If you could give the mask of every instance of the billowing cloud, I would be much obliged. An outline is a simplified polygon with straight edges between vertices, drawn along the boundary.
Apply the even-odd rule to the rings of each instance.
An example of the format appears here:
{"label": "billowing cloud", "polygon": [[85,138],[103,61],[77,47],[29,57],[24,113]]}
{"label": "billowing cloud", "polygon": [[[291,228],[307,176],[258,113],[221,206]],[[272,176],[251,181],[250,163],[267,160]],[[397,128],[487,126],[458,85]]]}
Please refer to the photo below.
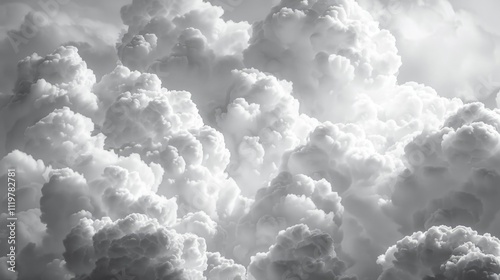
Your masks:
{"label": "billowing cloud", "polygon": [[334,244],[340,245],[342,238],[341,226],[344,208],[341,203],[341,199],[337,193],[332,191],[330,184],[325,180],[316,181],[304,175],[293,175],[284,171],[273,179],[268,187],[262,189],[257,193],[254,204],[247,215],[243,216],[236,228],[236,242],[233,253],[236,259],[242,262],[247,262],[251,256],[258,252],[264,251],[272,245],[276,236],[280,231],[296,224],[303,224],[312,229],[318,229],[332,236]]}
{"label": "billowing cloud", "polygon": [[99,77],[113,69],[116,64],[117,58],[115,47],[115,43],[118,39],[122,23],[120,18],[119,7],[127,2],[122,0],[105,3],[93,0],[84,3],[79,1],[51,0],[34,1],[30,0],[15,1],[7,0],[0,4],[1,15],[0,32],[0,54],[2,61],[0,68],[0,92],[10,94],[16,85],[16,73],[15,69],[18,61],[35,52],[42,56],[49,54],[56,48],[62,45],[66,46],[71,45],[78,47],[81,55]]}
{"label": "billowing cloud", "polygon": [[[108,219],[93,222],[84,220],[66,239],[66,248],[65,257],[68,261],[69,267],[83,274],[77,279],[104,279],[125,273],[129,276],[144,279],[163,279],[168,278],[191,279],[202,279],[203,272],[208,266],[205,240],[192,234],[179,234],[172,230],[161,226],[154,219],[150,219],[143,215],[134,214],[113,222]],[[78,241],[84,248],[75,251],[73,240]],[[83,251],[87,254],[82,256]]]}
{"label": "billowing cloud", "polygon": [[353,185],[358,185],[369,184],[375,180],[382,174],[394,170],[396,164],[389,154],[388,156],[379,153],[374,143],[367,138],[363,130],[359,127],[355,125],[337,125],[327,122],[316,127],[309,136],[306,144],[296,148],[285,155],[282,168],[294,174],[304,174],[318,178],[325,178],[331,183],[334,190],[340,192],[344,191]]}
{"label": "billowing cloud", "polygon": [[[403,1],[399,6],[390,1],[346,0],[219,1],[135,0],[124,3],[61,3],[56,24],[40,26],[31,44],[21,43],[19,57],[5,55],[5,40],[0,33],[1,69],[7,69],[18,77],[2,74],[0,92],[0,179],[6,182],[15,167],[18,272],[10,275],[6,265],[0,265],[0,278],[23,280],[164,279],[230,280],[325,279],[497,279],[499,270],[500,205],[500,112],[494,103],[495,95],[474,82],[497,68],[497,44],[486,24],[459,8],[463,3]],[[23,1],[9,2],[7,14],[0,9],[0,30],[19,35],[37,16],[33,3],[24,11]],[[429,58],[435,56],[436,67],[417,77],[421,69],[407,70],[416,65],[434,65]],[[436,52],[422,57],[422,64],[410,61],[439,43]],[[0,236],[6,232],[7,213],[0,215]],[[450,74],[450,78],[427,79],[437,71]],[[237,9],[258,6],[245,17]],[[7,188],[0,189],[0,201],[7,203]],[[4,88],[3,79],[13,83],[13,94]],[[93,14],[88,17],[75,15],[76,8]],[[17,70],[9,64],[20,59]],[[0,250],[9,249],[2,239]],[[494,75],[484,78],[495,84]],[[470,104],[470,98],[484,101]],[[10,18],[29,13],[15,21]],[[457,60],[458,53],[468,54]]]}
{"label": "billowing cloud", "polygon": [[500,277],[500,240],[488,234],[481,235],[469,228],[461,226],[454,228],[443,226],[435,226],[424,232],[417,232],[397,242],[397,244],[389,248],[385,254],[380,256],[377,262],[384,267],[384,273],[377,279],[381,280],[412,279],[494,279]]}
{"label": "billowing cloud", "polygon": [[299,224],[279,232],[276,238],[276,243],[270,247],[268,252],[264,253],[259,253],[253,258],[249,268],[249,279],[320,279],[331,279],[354,280],[358,278],[354,277],[348,277],[342,276],[346,268],[345,263],[338,259],[334,249],[334,242],[330,236],[319,230],[311,230],[305,225]]}
{"label": "billowing cloud", "polygon": [[396,73],[401,63],[395,44],[394,38],[388,31],[379,29],[376,21],[354,1],[283,1],[271,10],[266,19],[255,24],[249,48],[245,52],[245,65],[257,68],[293,82],[296,90],[296,96],[301,103],[301,111],[321,120],[345,120],[350,117],[348,107],[336,106],[342,104],[352,104],[357,98],[357,93],[369,92],[383,87],[394,82]]}
{"label": "billowing cloud", "polygon": [[[0,173],[2,178],[7,181],[8,169],[16,166],[17,183],[18,185],[16,189],[17,196],[16,209],[19,211],[24,211],[40,207],[40,199],[42,195],[41,191],[42,187],[48,180],[48,174],[51,170],[51,166],[46,166],[42,160],[35,160],[32,156],[18,150],[15,150],[4,157],[0,162],[0,166],[3,171]],[[7,205],[7,189],[3,187],[0,192],[4,205]]]}
{"label": "billowing cloud", "polygon": [[84,177],[80,174],[76,173],[70,169],[63,169],[61,170],[55,170],[51,173],[49,182],[42,187],[42,196],[40,200],[40,207],[41,213],[40,220],[47,225],[47,236],[50,243],[54,243],[55,250],[60,249],[62,240],[71,229],[81,218],[88,217],[92,217],[92,213],[100,211],[90,195],[88,186]]}
{"label": "billowing cloud", "polygon": [[153,164],[147,165],[140,159],[139,155],[135,154],[125,157],[119,156],[113,151],[104,149],[104,146],[106,137],[102,134],[92,135],[94,128],[93,122],[88,118],[80,114],[72,112],[67,106],[61,109],[57,109],[26,130],[25,134],[28,141],[25,146],[25,150],[49,164],[55,167],[69,167],[83,174],[89,182],[100,178],[107,167],[114,166],[122,167],[129,170],[134,175],[130,178],[135,180],[136,193],[141,187],[146,190],[156,190],[161,180],[163,172],[160,166]]}
{"label": "billowing cloud", "polygon": [[8,151],[19,147],[25,129],[38,121],[57,108],[67,106],[76,112],[89,116],[93,115],[98,109],[97,97],[91,92],[96,80],[95,76],[78,54],[78,49],[74,47],[59,47],[52,53],[44,57],[34,54],[20,61],[18,65],[18,75],[13,95],[2,111],[3,128],[7,133],[2,143]]}
{"label": "billowing cloud", "polygon": [[246,279],[246,270],[244,266],[237,264],[232,260],[229,260],[221,256],[220,253],[212,253],[208,252],[207,255],[208,259],[207,261],[208,267],[205,273],[207,280],[233,279],[237,280],[240,279]]}
{"label": "billowing cloud", "polygon": [[185,1],[181,3],[169,1],[149,1],[134,1],[121,9],[121,16],[128,29],[118,46],[118,53],[122,62],[130,68],[155,73],[167,84],[169,89],[181,89],[190,91],[193,95],[193,99],[198,105],[204,117],[209,117],[215,108],[223,104],[225,97],[219,93],[226,90],[231,69],[242,68],[242,52],[247,47],[250,34],[250,25],[246,22],[234,22],[230,20],[226,21],[221,18],[224,12],[222,8],[200,0]]}
{"label": "billowing cloud", "polygon": [[170,91],[161,87],[161,82],[155,74],[141,74],[119,65],[112,74],[106,75],[96,87],[97,95],[102,97],[101,107],[106,110],[101,131],[106,137],[105,146],[119,148],[122,156],[128,157],[137,154],[147,163],[154,167],[161,166],[164,172],[158,192],[169,197],[178,196],[182,214],[203,210],[212,217],[229,216],[245,208],[247,203],[243,198],[239,198],[240,191],[233,179],[229,178],[225,172],[230,156],[221,133],[210,127],[205,125],[189,93],[185,91]]}
{"label": "billowing cloud", "polygon": [[216,116],[217,123],[224,135],[231,154],[231,160],[228,171],[231,176],[235,179],[245,195],[253,196],[258,188],[262,187],[277,174],[283,153],[305,141],[304,136],[317,121],[299,113],[299,103],[292,95],[292,86],[290,82],[278,80],[274,76],[268,75],[254,69],[246,69],[239,71],[233,71],[233,81],[227,94],[227,104],[225,108],[219,110]]}
{"label": "billowing cloud", "polygon": [[498,180],[500,171],[498,168],[500,140],[499,128],[500,120],[497,110],[486,109],[482,103],[472,103],[463,106],[453,115],[448,118],[440,130],[425,132],[417,137],[405,147],[405,155],[407,164],[410,169],[404,172],[404,176],[395,184],[390,205],[385,209],[401,224],[403,232],[407,233],[417,229],[426,229],[430,226],[443,224],[451,226],[462,225],[474,226],[477,230],[497,233],[498,229],[494,227],[497,213],[500,209],[493,201],[498,199]]}

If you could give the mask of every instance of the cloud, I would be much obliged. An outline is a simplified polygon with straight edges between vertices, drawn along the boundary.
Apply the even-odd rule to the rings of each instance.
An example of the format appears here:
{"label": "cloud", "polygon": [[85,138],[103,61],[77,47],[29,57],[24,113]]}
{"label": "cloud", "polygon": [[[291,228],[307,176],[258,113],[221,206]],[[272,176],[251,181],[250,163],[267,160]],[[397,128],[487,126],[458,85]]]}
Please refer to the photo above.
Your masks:
{"label": "cloud", "polygon": [[165,170],[157,193],[170,197],[177,196],[181,215],[202,210],[214,218],[231,216],[245,210],[247,204],[246,199],[239,197],[240,190],[233,179],[229,178],[225,172],[228,165],[230,155],[226,147],[223,135],[211,127],[205,125],[196,106],[191,99],[191,93],[184,91],[170,91],[162,87],[159,78],[154,74],[131,71],[123,66],[118,66],[113,72],[105,76],[96,86],[96,91],[101,101],[100,105],[106,112],[103,119],[101,132],[106,136],[105,147],[118,148],[121,156],[127,157],[137,154],[151,167],[160,166]]}
{"label": "cloud", "polygon": [[91,154],[96,148],[103,147],[104,138],[102,134],[93,137],[90,133],[94,130],[94,123],[88,118],[73,112],[68,106],[61,109],[57,109],[52,112],[32,126],[28,127],[24,133],[27,140],[25,149],[33,155],[42,158],[46,161],[55,165],[72,166],[77,164],[78,157],[83,157]]}
{"label": "cloud", "polygon": [[[149,139],[156,142],[160,139],[178,131],[198,128],[202,126],[203,122],[194,103],[192,102],[190,93],[185,91],[169,91],[164,88],[155,87],[148,90],[147,85],[130,92],[127,88],[122,90],[107,110],[102,129],[103,134],[107,136],[106,144],[110,147],[114,147],[119,148],[127,143],[141,143]],[[141,74],[145,76],[140,78],[144,83],[155,83],[159,82],[158,78],[152,74]],[[116,71],[121,71],[118,67]]]}
{"label": "cloud", "polygon": [[[461,4],[405,2],[391,7],[392,18],[385,18],[388,1],[376,1],[366,12],[368,1],[340,0],[282,1],[269,10],[271,2],[138,0],[107,3],[88,2],[60,5],[56,24],[40,26],[30,44],[22,44],[17,71],[12,71],[11,56],[0,66],[19,76],[1,76],[15,84],[13,95],[0,94],[0,179],[7,181],[7,169],[16,168],[19,280],[136,278],[141,279],[376,279],[463,279],[498,276],[499,245],[500,212],[500,111],[494,108],[492,93],[485,102],[470,103],[466,87],[474,85],[474,78],[494,83],[494,75],[482,77],[495,69],[477,50],[484,49],[489,56],[497,43],[486,40],[478,19],[458,10]],[[421,42],[424,50],[433,47],[428,38],[444,35],[438,41],[462,42],[456,53],[436,60],[436,69],[446,74],[440,63],[465,51],[468,55],[452,63],[455,94],[442,93],[448,78],[436,77],[438,91],[420,82],[430,75],[406,80],[405,59],[420,52],[397,51],[406,42]],[[23,24],[17,34],[38,16],[33,9],[26,17],[10,22],[2,31]],[[260,21],[240,23],[241,11],[227,10],[229,3],[243,9],[260,6],[246,16]],[[24,15],[24,11],[9,0],[8,11]],[[430,20],[412,28],[410,22],[423,17]],[[4,56],[7,41],[0,42],[0,56]],[[0,200],[6,202],[6,189],[1,189]],[[7,215],[0,215],[0,226],[5,226]],[[76,15],[76,10],[92,14],[87,17]],[[6,266],[0,266],[0,275],[5,276]],[[485,89],[473,88],[479,97]],[[453,27],[457,19],[465,26]]]}
{"label": "cloud", "polygon": [[106,168],[112,166],[117,166],[130,170],[134,179],[136,184],[136,191],[142,187],[147,190],[156,190],[161,180],[163,172],[159,166],[154,164],[148,165],[142,161],[138,155],[134,154],[127,157],[118,156],[115,152],[103,148],[107,137],[100,133],[92,136],[95,128],[93,122],[88,118],[72,111],[67,106],[61,109],[57,109],[26,130],[27,142],[24,149],[37,157],[57,168],[70,167],[84,175],[86,179],[90,182],[100,178]]}
{"label": "cloud", "polygon": [[219,6],[224,9],[224,14],[222,18],[226,19],[242,21],[253,22],[257,21],[263,18],[273,6],[279,4],[280,0],[270,0],[272,1],[264,0],[247,1],[245,0],[209,0],[210,3],[215,6]]}
{"label": "cloud", "polygon": [[207,253],[208,261],[207,259],[208,268],[205,273],[208,280],[233,279],[237,280],[238,279],[246,279],[246,269],[242,265],[236,264],[233,260],[229,260],[223,257],[218,253]]}
{"label": "cloud", "polygon": [[13,95],[2,111],[4,126],[6,132],[5,145],[8,151],[19,147],[25,129],[38,121],[57,108],[68,107],[77,112],[90,116],[98,109],[97,97],[92,93],[92,87],[96,80],[92,70],[88,69],[86,64],[78,54],[78,49],[71,47],[58,47],[54,52],[44,57],[34,54],[20,61],[18,67],[18,76]]}
{"label": "cloud", "polygon": [[279,232],[276,238],[276,243],[270,247],[268,252],[264,253],[258,253],[253,259],[248,269],[250,279],[324,279],[358,279],[354,277],[343,277],[342,275],[346,267],[344,263],[338,259],[334,249],[334,244],[330,235],[324,233],[319,230],[311,230],[305,225],[299,224]]}
{"label": "cloud", "polygon": [[177,211],[178,207],[175,198],[169,199],[143,187],[142,189],[137,187],[143,184],[137,174],[130,172],[126,169],[118,166],[111,166],[104,169],[103,179],[96,182],[96,186],[102,193],[102,204],[108,216],[115,219],[125,217],[130,214],[135,213],[145,214],[152,218],[156,218],[161,225],[172,225],[175,221],[177,217]]}
{"label": "cloud", "polygon": [[[500,39],[490,20],[485,16],[488,12],[483,11],[479,14],[477,10],[493,8],[496,4],[491,1],[484,1],[479,5],[470,5],[462,1],[407,1],[363,0],[359,3],[365,8],[381,23],[381,27],[388,29],[396,38],[397,46],[403,62],[398,79],[400,82],[415,81],[429,85],[436,89],[440,95],[450,97],[459,97],[469,100],[479,100],[494,106],[494,100],[498,92],[498,81],[497,77],[500,70],[498,66],[499,59],[498,50]],[[446,69],[456,69],[450,73]]]}
{"label": "cloud", "polygon": [[265,19],[255,24],[249,48],[244,53],[246,66],[254,67],[293,82],[296,91],[295,95],[301,103],[301,111],[321,120],[346,120],[346,107],[336,105],[353,103],[356,99],[356,92],[372,91],[393,83],[401,62],[396,50],[394,37],[385,30],[380,30],[375,22],[367,12],[360,8],[355,1],[283,1],[273,8]]}
{"label": "cloud", "polygon": [[401,240],[395,245],[389,248],[385,254],[380,256],[377,262],[384,267],[384,272],[378,279],[382,280],[397,279],[421,279],[427,277],[437,277],[441,279],[469,279],[494,278],[500,275],[500,241],[488,234],[481,235],[469,228],[461,226],[454,228],[443,226],[431,227],[427,232],[417,232]]}
{"label": "cloud", "polygon": [[114,218],[122,218],[132,213],[143,213],[157,218],[163,224],[169,225],[174,223],[177,217],[177,205],[175,199],[169,199],[155,194],[162,179],[163,171],[159,165],[153,164],[146,165],[137,154],[132,154],[126,157],[122,157],[104,149],[105,136],[101,134],[94,136],[90,135],[94,129],[94,125],[91,120],[79,114],[75,114],[68,107],[56,110],[33,126],[27,129],[25,134],[29,140],[26,147],[32,154],[55,166],[65,166],[72,167],[84,174],[89,183],[92,198],[96,200],[105,213]]}
{"label": "cloud", "polygon": [[98,213],[99,211],[96,204],[90,195],[88,186],[84,177],[80,174],[76,173],[70,169],[52,170],[49,182],[42,187],[42,196],[40,199],[40,209],[41,213],[40,220],[47,225],[47,240],[55,253],[62,247],[61,241],[71,229],[81,218],[88,217],[92,217],[92,213]]}
{"label": "cloud", "polygon": [[[172,230],[163,227],[154,220],[138,214],[133,214],[123,219],[112,221],[106,220],[94,222],[94,229],[91,221],[80,224],[80,230],[73,231],[66,241],[67,249],[74,245],[71,241],[80,241],[86,248],[88,255],[84,258],[73,258],[80,251],[66,251],[65,256],[68,260],[72,257],[75,263],[71,262],[71,267],[92,267],[92,271],[87,271],[86,276],[82,275],[79,279],[105,279],[123,271],[126,275],[143,279],[154,279],[174,277],[198,279],[202,279],[203,271],[207,269],[207,262],[206,245],[204,239],[191,234],[179,234]],[[81,261],[86,261],[88,265],[82,266]],[[89,260],[93,260],[96,265],[90,265]],[[82,237],[81,233],[86,233]]]}
{"label": "cloud", "polygon": [[54,254],[49,252],[47,248],[39,247],[32,243],[22,249],[18,255],[16,264],[17,264],[18,279],[27,280],[40,278],[41,279],[53,279],[58,280],[71,279],[72,275],[66,268],[64,260],[56,258]]}
{"label": "cloud", "polygon": [[204,238],[207,244],[207,248],[210,250],[219,249],[220,244],[215,244],[216,239],[220,239],[224,238],[222,230],[218,224],[214,221],[204,212],[200,211],[200,212],[186,214],[185,216],[180,218],[173,228],[179,233],[192,233]]}
{"label": "cloud", "polygon": [[298,147],[285,155],[282,168],[294,174],[304,174],[318,178],[325,178],[332,184],[335,191],[342,192],[354,185],[362,185],[373,181],[385,172],[389,172],[395,169],[396,164],[392,158],[379,153],[374,146],[373,142],[367,139],[362,129],[355,125],[332,124],[328,122],[319,125],[313,130],[309,136],[306,144]]}
{"label": "cloud", "polygon": [[[0,167],[2,171],[1,176],[7,182],[7,170],[13,167],[16,167],[17,183],[18,185],[16,189],[17,194],[16,209],[19,211],[24,211],[36,208],[39,208],[40,202],[39,202],[42,195],[41,191],[42,187],[48,180],[48,174],[51,170],[51,166],[46,166],[42,160],[36,160],[31,156],[18,150],[14,150],[3,158],[0,162]],[[7,188],[3,188],[0,193],[3,205],[7,205]]]}
{"label": "cloud", "polygon": [[[403,232],[408,233],[414,230],[436,223],[455,226],[458,220],[462,224],[467,224],[482,232],[488,231],[498,234],[494,226],[496,215],[500,209],[491,201],[499,195],[493,185],[498,184],[498,175],[500,171],[496,166],[499,159],[500,119],[497,110],[486,109],[482,103],[471,103],[463,106],[446,120],[443,127],[439,130],[424,132],[416,138],[405,147],[405,157],[409,169],[395,185],[390,204],[386,205],[389,215],[395,218],[402,227]],[[414,219],[415,224],[408,223]],[[415,218],[409,218],[416,213]],[[424,208],[425,203],[430,205]]]}
{"label": "cloud", "polygon": [[339,245],[342,240],[342,234],[341,227],[344,208],[341,203],[341,199],[337,193],[332,191],[329,183],[325,180],[316,181],[304,175],[294,175],[284,172],[273,179],[267,188],[261,188],[255,198],[255,202],[247,215],[243,216],[236,227],[236,246],[232,252],[237,260],[244,263],[248,261],[249,257],[268,248],[274,243],[275,236],[281,231],[296,224],[304,224],[312,229],[318,229],[331,235],[335,244]]}
{"label": "cloud", "polygon": [[446,225],[453,227],[460,225],[469,226],[475,226],[479,221],[483,211],[483,205],[481,201],[473,195],[465,192],[461,192],[451,191],[448,196],[441,198],[432,200],[427,207],[415,213],[414,218],[415,224],[415,228],[421,230],[426,230],[433,226]]}
{"label": "cloud", "polygon": [[212,118],[213,110],[224,101],[224,96],[219,93],[226,90],[231,70],[237,68],[242,68],[241,53],[248,45],[250,25],[246,22],[225,21],[221,17],[224,12],[222,8],[200,0],[194,0],[181,3],[175,3],[168,1],[134,1],[130,4],[123,7],[121,11],[121,16],[128,29],[118,46],[118,53],[123,64],[132,69],[151,72],[156,74],[167,84],[169,89],[181,89],[190,91],[193,95],[193,99],[198,105],[203,117]]}
{"label": "cloud", "polygon": [[313,128],[311,124],[317,121],[299,113],[299,103],[292,95],[292,86],[289,82],[279,80],[272,76],[253,69],[233,70],[233,80],[227,95],[227,102],[224,108],[219,110],[216,115],[216,122],[223,133],[231,155],[231,160],[228,171],[229,175],[235,179],[245,195],[252,197],[258,189],[263,186],[277,174],[282,155],[286,151],[305,141],[303,135]]}
{"label": "cloud", "polygon": [[81,54],[94,71],[98,77],[111,70],[116,63],[117,57],[114,45],[118,37],[122,25],[119,15],[119,8],[126,1],[116,1],[112,3],[103,3],[94,0],[83,3],[78,1],[62,1],[57,0],[37,1],[26,0],[20,1],[12,1],[8,0],[2,2],[2,27],[0,31],[0,54],[2,58],[0,85],[0,91],[10,93],[15,86],[16,72],[11,70],[16,68],[17,62],[35,51],[41,55],[50,54],[52,50],[61,45],[73,44],[77,42],[81,45],[85,44],[90,47],[80,49]]}

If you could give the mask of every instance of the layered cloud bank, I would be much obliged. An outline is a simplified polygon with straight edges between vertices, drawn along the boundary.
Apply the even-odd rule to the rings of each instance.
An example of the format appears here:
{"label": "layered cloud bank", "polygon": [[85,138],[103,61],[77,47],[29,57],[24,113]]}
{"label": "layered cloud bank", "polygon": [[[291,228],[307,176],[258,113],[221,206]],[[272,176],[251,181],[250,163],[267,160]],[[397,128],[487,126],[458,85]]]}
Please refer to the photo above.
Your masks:
{"label": "layered cloud bank", "polygon": [[[473,85],[473,78],[484,73],[471,70],[454,72],[457,87],[471,91],[443,92],[449,86],[422,79],[437,88],[406,80],[405,59],[421,52],[408,54],[407,42],[417,42],[430,49],[432,37],[440,34],[433,24],[417,26],[420,33],[407,30],[413,21],[436,12],[435,22],[462,20],[467,32],[458,34],[451,42],[469,40],[483,46],[485,38],[472,36],[478,29],[448,2],[433,3],[410,1],[395,6],[389,1],[322,0],[315,1],[281,0],[251,23],[228,19],[242,17],[217,1],[134,0],[120,7],[105,6],[118,11],[125,29],[112,53],[119,59],[115,66],[98,68],[82,43],[62,44],[46,55],[32,53],[19,61],[12,94],[0,95],[1,148],[0,177],[7,182],[7,169],[17,169],[17,273],[8,272],[4,256],[0,270],[1,279],[41,280],[170,279],[242,280],[315,279],[359,280],[456,279],[500,279],[500,111],[492,100],[499,97]],[[479,47],[470,46],[471,56],[455,63],[467,65]],[[499,64],[489,61],[487,73],[492,73]],[[7,204],[6,188],[0,190],[3,205]],[[0,225],[6,227],[8,214],[1,214]],[[61,8],[59,16],[65,16],[68,8]],[[7,250],[7,243],[1,242],[1,251]]]}

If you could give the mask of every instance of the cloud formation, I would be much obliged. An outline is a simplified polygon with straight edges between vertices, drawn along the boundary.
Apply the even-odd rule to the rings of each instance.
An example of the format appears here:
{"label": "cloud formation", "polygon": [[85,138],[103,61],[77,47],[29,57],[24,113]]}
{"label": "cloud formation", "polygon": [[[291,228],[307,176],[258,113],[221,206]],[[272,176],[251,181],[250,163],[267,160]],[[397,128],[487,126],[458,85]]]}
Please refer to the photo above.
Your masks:
{"label": "cloud formation", "polygon": [[500,240],[488,234],[481,235],[467,227],[459,227],[453,228],[445,226],[435,226],[424,232],[417,232],[401,240],[395,245],[389,248],[385,254],[380,256],[377,262],[384,267],[384,273],[377,279],[381,280],[404,279],[425,279],[429,277],[443,279],[494,279],[500,277]]}
{"label": "cloud formation", "polygon": [[405,147],[405,155],[409,170],[404,171],[404,175],[396,184],[391,198],[392,206],[388,205],[386,209],[401,224],[403,232],[407,233],[413,230],[426,229],[433,225],[442,224],[450,226],[463,225],[473,226],[482,232],[491,232],[498,235],[497,213],[500,209],[493,202],[498,196],[497,188],[499,175],[498,167],[500,140],[499,128],[500,120],[498,110],[489,110],[481,103],[472,103],[463,106],[453,115],[448,118],[441,129],[422,133]]}
{"label": "cloud formation", "polygon": [[264,20],[254,25],[250,46],[244,53],[246,65],[257,68],[293,82],[296,90],[296,95],[301,103],[301,111],[321,120],[348,120],[349,114],[345,107],[335,106],[335,104],[348,104],[356,100],[356,93],[378,89],[394,81],[401,62],[396,50],[394,37],[387,30],[380,30],[376,21],[354,1],[322,1],[283,1],[273,8]]}
{"label": "cloud formation", "polygon": [[[471,5],[465,1],[451,1],[445,0],[429,1],[360,0],[360,5],[367,9],[380,23],[382,27],[388,29],[396,37],[398,49],[403,61],[398,78],[401,82],[416,81],[432,86],[443,96],[452,97],[461,97],[467,100],[478,100],[495,106],[494,101],[497,96],[500,86],[498,76],[500,70],[498,66],[500,37],[493,18],[488,18],[486,10],[495,9],[496,3],[492,1],[482,1],[480,5]],[[456,71],[446,71],[453,68]]]}
{"label": "cloud formation", "polygon": [[[9,58],[0,67],[17,74],[12,94],[0,93],[0,179],[7,182],[8,168],[16,168],[17,250],[18,271],[12,274],[3,263],[0,268],[1,279],[41,280],[148,279],[240,280],[317,279],[495,279],[500,277],[500,188],[500,114],[494,96],[475,86],[475,79],[496,70],[496,43],[471,14],[458,10],[461,3],[404,1],[399,6],[390,1],[321,0],[252,2],[152,0],[134,0],[127,3],[98,3],[93,1],[59,6],[58,24],[39,26],[39,34],[56,33],[46,38],[33,37],[33,45],[19,45],[22,50],[16,72]],[[411,60],[440,43],[436,56],[451,49],[443,42],[462,43],[456,53],[468,53],[461,61],[455,53],[435,61],[436,68],[419,76],[408,75],[408,68],[430,64],[433,55],[423,56],[421,64]],[[0,28],[19,35],[36,13],[11,3],[3,5],[15,14],[29,14],[15,22],[0,17],[9,26]],[[77,24],[76,8],[94,12],[90,20]],[[436,70],[448,74],[451,68],[458,68],[447,79],[428,80]],[[244,21],[240,10],[259,5]],[[30,48],[52,38],[55,43],[41,46],[36,54]],[[1,188],[0,201],[7,204],[7,189]],[[6,229],[8,215],[1,214],[0,227]],[[0,41],[0,57],[5,58],[4,46]],[[0,250],[9,249],[2,239]],[[410,42],[422,44],[417,51]],[[430,20],[416,26],[422,17]],[[490,54],[493,62],[484,60]]]}
{"label": "cloud formation", "polygon": [[201,0],[195,0],[185,1],[181,3],[169,1],[140,1],[136,0],[120,9],[123,22],[129,27],[118,46],[118,54],[122,63],[131,69],[156,73],[169,88],[187,90],[193,94],[193,98],[204,117],[213,116],[213,110],[224,102],[224,96],[219,94],[227,89],[230,70],[242,68],[242,52],[247,47],[250,34],[250,25],[246,22],[235,22],[221,18],[224,12],[222,8]]}
{"label": "cloud formation", "polygon": [[331,279],[354,280],[357,277],[344,277],[342,275],[346,267],[344,263],[337,258],[334,249],[333,240],[329,235],[317,230],[310,231],[308,227],[302,224],[298,224],[283,231],[280,231],[276,238],[276,244],[270,247],[268,252],[264,253],[259,253],[253,258],[249,268],[249,279]]}

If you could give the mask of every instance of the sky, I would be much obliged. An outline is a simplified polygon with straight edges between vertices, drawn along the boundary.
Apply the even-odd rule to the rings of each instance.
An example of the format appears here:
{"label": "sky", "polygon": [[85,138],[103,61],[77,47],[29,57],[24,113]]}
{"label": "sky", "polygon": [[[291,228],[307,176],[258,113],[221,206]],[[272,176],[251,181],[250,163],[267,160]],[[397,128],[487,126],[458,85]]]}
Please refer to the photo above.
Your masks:
{"label": "sky", "polygon": [[4,0],[0,2],[0,177],[5,187],[0,188],[0,279],[41,280],[203,280],[393,280],[442,279],[459,280],[500,279],[500,35],[497,0],[401,0],[105,0]]}

